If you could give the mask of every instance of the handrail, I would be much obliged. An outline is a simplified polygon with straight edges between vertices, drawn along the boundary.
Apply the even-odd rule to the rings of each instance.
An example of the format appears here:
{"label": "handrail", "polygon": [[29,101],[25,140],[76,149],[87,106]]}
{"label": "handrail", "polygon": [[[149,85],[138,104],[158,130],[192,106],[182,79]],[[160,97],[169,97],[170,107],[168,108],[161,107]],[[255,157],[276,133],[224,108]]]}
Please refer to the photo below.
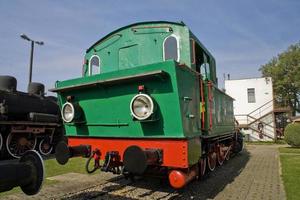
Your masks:
{"label": "handrail", "polygon": [[[284,132],[279,128],[276,127],[276,124],[274,124],[274,126],[262,120],[261,119],[267,116],[273,112],[274,112],[275,105],[274,104],[267,107],[266,106],[272,102],[276,103],[274,99],[271,100],[265,103],[251,112],[247,114],[236,114],[237,119],[240,118],[239,120],[244,122],[247,123],[242,125],[245,125],[252,130],[256,132],[258,132],[264,135],[265,136],[273,139],[273,138],[266,134],[262,133],[257,129],[255,127],[256,123],[262,123],[264,126],[265,131],[269,132],[269,131],[273,132],[274,129],[275,133],[275,137],[278,137],[278,133],[281,134]],[[273,107],[272,111],[266,112],[268,109],[272,107],[273,105]],[[272,123],[276,123],[273,121],[272,119]],[[265,111],[266,113],[262,115]],[[260,111],[257,113],[255,112]],[[256,115],[260,114],[259,115],[259,116]]]}
{"label": "handrail", "polygon": [[260,109],[271,102],[272,102],[275,100],[273,99],[269,101],[264,104],[256,109],[249,113],[247,114],[249,115]]}
{"label": "handrail", "polygon": [[[272,137],[265,133],[261,133],[262,135],[263,135],[271,139],[274,139]],[[259,133],[260,133],[259,131],[259,130],[256,129],[252,127],[248,127],[251,129],[254,131],[255,131]]]}
{"label": "handrail", "polygon": [[273,112],[274,111],[271,111],[263,115],[258,118],[256,118],[250,115],[247,115],[251,118],[255,120],[252,122],[249,123],[252,124],[250,123],[255,123],[255,121],[257,121],[267,116]]}
{"label": "handrail", "polygon": [[[277,128],[263,121],[261,121],[259,120],[265,117],[270,114],[272,113],[270,112],[268,112],[268,113],[264,115],[259,118],[256,118],[248,114],[246,115],[242,115],[240,114],[235,116],[245,116],[247,121],[247,125],[250,126],[251,124],[255,124],[254,123],[259,121],[265,125],[270,127],[273,128]],[[248,118],[254,119],[252,120],[254,121],[248,122]]]}
{"label": "handrail", "polygon": [[[266,116],[266,115],[272,113],[270,112],[265,115],[257,119],[252,116],[248,115],[245,114],[245,115],[240,114],[235,116],[243,116],[247,117],[247,123],[246,125],[253,130],[257,131],[257,130],[250,126],[253,124],[256,122],[257,122],[262,118]],[[274,129],[282,134],[282,130],[278,128],[275,127],[277,126],[273,126],[263,121],[259,121],[265,125],[267,127],[271,127],[269,128]],[[248,123],[248,117],[254,119],[254,121],[251,121],[253,122]],[[269,131],[271,131],[270,129]]]}
{"label": "handrail", "polygon": [[[248,126],[249,125],[250,125],[258,121],[264,117],[270,114],[272,111],[271,112],[267,112],[267,113],[261,116],[261,114],[261,113],[252,114],[255,113],[255,112],[260,110],[264,107],[274,101],[274,99],[271,100],[265,103],[251,112],[247,114],[238,114],[234,116],[238,116],[242,117],[243,116],[247,119],[243,119],[246,120]],[[273,128],[275,128],[275,127],[268,124],[265,125],[270,126]],[[257,114],[260,114],[260,116],[258,117],[256,117]],[[254,121],[252,121],[248,119],[252,119]],[[254,116],[252,116],[253,114]]]}

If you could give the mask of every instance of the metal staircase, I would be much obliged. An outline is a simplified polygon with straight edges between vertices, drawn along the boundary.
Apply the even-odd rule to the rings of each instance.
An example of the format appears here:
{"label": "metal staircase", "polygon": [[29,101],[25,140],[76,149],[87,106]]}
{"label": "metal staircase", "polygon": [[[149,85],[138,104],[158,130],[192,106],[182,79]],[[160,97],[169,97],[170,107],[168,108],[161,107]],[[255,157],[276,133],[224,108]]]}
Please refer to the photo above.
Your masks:
{"label": "metal staircase", "polygon": [[291,110],[287,107],[279,107],[275,108],[274,103],[275,105],[274,100],[271,100],[251,112],[247,114],[239,114],[235,115],[235,117],[238,123],[238,128],[244,129],[248,132],[250,132],[246,130],[251,130],[252,134],[249,135],[254,138],[256,140],[276,140],[280,138],[277,136],[283,136],[283,129],[278,127],[276,127],[275,115],[279,112],[288,112]]}

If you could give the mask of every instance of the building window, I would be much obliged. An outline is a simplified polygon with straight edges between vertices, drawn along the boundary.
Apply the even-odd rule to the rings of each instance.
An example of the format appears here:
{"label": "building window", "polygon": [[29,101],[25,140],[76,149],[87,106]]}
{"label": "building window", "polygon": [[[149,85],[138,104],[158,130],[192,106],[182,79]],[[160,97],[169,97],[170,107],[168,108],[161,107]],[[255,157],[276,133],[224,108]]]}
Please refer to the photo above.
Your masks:
{"label": "building window", "polygon": [[255,88],[249,88],[247,89],[248,97],[248,103],[255,103],[256,102],[255,99]]}
{"label": "building window", "polygon": [[164,53],[164,60],[167,60],[172,59],[176,61],[179,61],[179,54],[178,41],[175,36],[170,36],[166,38],[163,45]]}
{"label": "building window", "polygon": [[95,55],[94,55],[90,58],[89,67],[89,75],[99,74],[100,72],[100,60],[99,56]]}

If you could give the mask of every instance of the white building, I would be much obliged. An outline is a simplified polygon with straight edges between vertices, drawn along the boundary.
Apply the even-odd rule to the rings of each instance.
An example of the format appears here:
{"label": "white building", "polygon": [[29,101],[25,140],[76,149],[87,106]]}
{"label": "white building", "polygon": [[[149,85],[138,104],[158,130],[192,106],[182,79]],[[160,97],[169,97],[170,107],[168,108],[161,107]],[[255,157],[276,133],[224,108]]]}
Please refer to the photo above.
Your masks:
{"label": "white building", "polygon": [[240,127],[246,135],[246,139],[253,141],[265,141],[272,140],[276,139],[279,130],[275,126],[275,119],[274,108],[273,93],[272,80],[269,76],[265,78],[254,78],[234,80],[225,80],[225,87],[226,93],[235,99],[234,104],[234,111],[235,117],[238,122]]}

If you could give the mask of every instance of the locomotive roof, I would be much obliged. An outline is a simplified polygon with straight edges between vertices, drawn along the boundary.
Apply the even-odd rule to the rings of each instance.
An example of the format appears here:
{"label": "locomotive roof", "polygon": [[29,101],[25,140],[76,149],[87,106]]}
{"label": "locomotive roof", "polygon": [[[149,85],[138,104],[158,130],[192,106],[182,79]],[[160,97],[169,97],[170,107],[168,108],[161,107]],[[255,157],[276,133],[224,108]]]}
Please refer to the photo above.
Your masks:
{"label": "locomotive roof", "polygon": [[[101,64],[104,70],[102,73],[120,69],[120,63],[118,58],[121,51],[126,55],[125,64],[123,63],[121,68],[126,68],[127,64],[126,63],[132,53],[137,47],[137,43],[139,43],[143,46],[148,48],[140,48],[138,52],[149,57],[146,60],[144,55],[140,60],[136,60],[136,52],[130,62],[132,66],[133,61],[137,65],[142,65],[149,64],[163,60],[163,56],[164,46],[151,46],[150,41],[153,36],[149,36],[149,34],[140,35],[143,31],[140,32],[136,29],[150,29],[158,28],[155,33],[161,33],[156,35],[154,41],[157,42],[157,38],[162,45],[166,39],[166,38],[174,34],[177,37],[182,38],[180,41],[180,49],[178,53],[183,53],[178,62],[184,63],[191,68],[195,68],[195,63],[191,63],[190,55],[191,51],[191,43],[190,45],[191,38],[195,43],[195,48],[198,52],[199,59],[203,51],[208,57],[212,70],[212,79],[215,84],[216,82],[215,68],[216,64],[214,57],[208,50],[192,32],[189,27],[182,22],[156,21],[148,21],[146,22],[134,23],[115,30],[106,35],[91,46],[86,50],[84,72],[84,76],[88,71],[89,66],[88,61],[95,55],[102,57]],[[123,37],[118,43],[113,42],[111,47],[106,41],[117,41],[114,39]],[[131,50],[127,49],[129,48],[128,44],[133,45],[134,41],[136,43],[133,48],[130,45]],[[168,32],[168,35],[163,35],[164,31]],[[155,48],[155,51],[150,51],[151,48]],[[104,49],[108,51],[101,51]]]}
{"label": "locomotive roof", "polygon": [[163,24],[163,23],[167,24],[171,24],[184,26],[186,25],[182,22],[178,22],[162,21],[148,21],[146,22],[140,22],[131,24],[120,28],[112,32],[111,32],[96,42],[86,50],[86,53],[90,51],[93,47],[105,40],[112,35],[122,30],[126,29],[130,27],[141,25],[154,24]]}
{"label": "locomotive roof", "polygon": [[[111,32],[102,38],[100,39],[92,45],[86,50],[86,54],[87,53],[94,47],[98,44],[105,40],[116,33],[122,30],[132,27],[140,25],[155,24],[170,24],[182,26],[186,26],[186,25],[183,21],[179,22],[163,21],[147,21],[143,22],[139,22],[131,24],[128,25],[115,30],[116,31]],[[195,42],[199,44],[204,51],[214,60],[215,60],[214,57],[209,51],[200,41],[191,31],[188,27],[190,34],[190,36],[195,39]]]}

